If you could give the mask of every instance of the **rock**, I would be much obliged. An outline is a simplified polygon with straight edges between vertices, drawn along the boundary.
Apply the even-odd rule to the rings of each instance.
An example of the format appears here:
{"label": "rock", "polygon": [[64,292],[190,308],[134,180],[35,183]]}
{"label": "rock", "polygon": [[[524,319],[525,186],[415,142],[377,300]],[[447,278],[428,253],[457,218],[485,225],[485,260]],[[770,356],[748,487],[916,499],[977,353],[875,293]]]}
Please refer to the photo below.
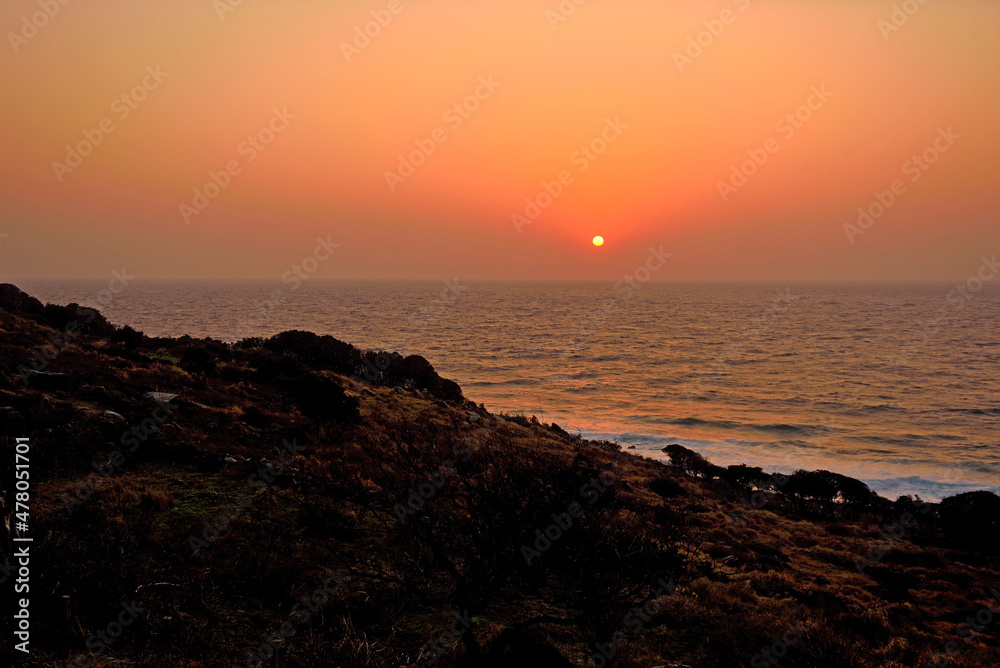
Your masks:
{"label": "rock", "polygon": [[24,375],[27,384],[35,389],[46,390],[68,390],[70,377],[67,374],[43,371],[27,370]]}
{"label": "rock", "polygon": [[629,450],[635,450],[637,446],[631,445],[626,448]]}
{"label": "rock", "polygon": [[160,392],[147,392],[145,396],[149,397],[156,401],[166,403],[168,403],[179,396],[177,394]]}
{"label": "rock", "polygon": [[469,414],[467,421],[472,424],[478,423],[481,419],[481,418],[482,417],[477,414]]}
{"label": "rock", "polygon": [[121,404],[125,404],[129,403],[130,399],[122,392],[118,390],[113,389],[107,392],[108,397]]}
{"label": "rock", "polygon": [[22,291],[13,284],[4,283],[0,285],[0,306],[6,311],[12,313],[31,317],[41,315],[44,311],[44,306],[39,300]]}
{"label": "rock", "polygon": [[551,431],[564,437],[571,437],[571,435],[563,429],[557,424],[553,422],[548,426]]}
{"label": "rock", "polygon": [[126,421],[124,417],[120,414],[116,412],[109,410],[105,410],[103,413],[103,417],[109,420],[116,422],[124,423]]}

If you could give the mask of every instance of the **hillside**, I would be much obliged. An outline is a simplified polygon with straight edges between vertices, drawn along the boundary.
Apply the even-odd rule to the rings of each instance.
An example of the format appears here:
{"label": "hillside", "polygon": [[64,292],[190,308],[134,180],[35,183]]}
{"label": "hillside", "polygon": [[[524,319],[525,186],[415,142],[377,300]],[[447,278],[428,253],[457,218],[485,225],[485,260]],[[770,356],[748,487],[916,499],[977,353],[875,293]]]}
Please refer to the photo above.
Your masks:
{"label": "hillside", "polygon": [[[5,480],[12,481],[15,438],[30,438],[32,653],[15,652],[10,633],[3,635],[3,652],[23,666],[336,666],[545,667],[578,665],[728,667],[883,667],[1000,666],[1000,498],[983,491],[935,503],[877,498],[859,481],[822,471],[780,476],[744,466],[720,468],[678,445],[667,448],[670,465],[634,456],[614,443],[588,441],[525,416],[493,415],[420,357],[359,350],[333,338],[296,331],[230,345],[211,340],[150,338],[79,306],[44,305],[10,285],[0,286],[0,418]],[[11,586],[13,495],[5,483],[4,586]]]}

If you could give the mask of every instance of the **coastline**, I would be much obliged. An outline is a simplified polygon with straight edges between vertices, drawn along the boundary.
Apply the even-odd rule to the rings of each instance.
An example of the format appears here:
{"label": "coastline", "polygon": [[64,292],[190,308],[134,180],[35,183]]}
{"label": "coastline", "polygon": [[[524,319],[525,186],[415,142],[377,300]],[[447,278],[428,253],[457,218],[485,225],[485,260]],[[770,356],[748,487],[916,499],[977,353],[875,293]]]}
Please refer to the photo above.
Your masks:
{"label": "coastline", "polygon": [[[992,301],[971,308],[920,355],[921,366],[894,370],[881,363],[881,357],[910,336],[907,327],[934,308],[946,285],[828,287],[795,283],[791,291],[799,298],[765,331],[740,329],[772,308],[773,286],[657,285],[620,308],[620,323],[607,321],[588,340],[589,349],[562,361],[558,352],[606,295],[600,283],[576,288],[562,283],[506,285],[461,281],[451,302],[434,304],[447,287],[441,282],[406,283],[317,281],[306,285],[275,308],[248,335],[268,338],[287,328],[331,335],[362,348],[385,348],[424,356],[445,376],[458,381],[467,395],[495,411],[521,412],[649,452],[654,458],[667,443],[678,442],[721,464],[749,463],[789,474],[797,468],[828,469],[866,480],[886,496],[915,493],[932,500],[973,489],[1000,489],[1000,462],[994,453],[1000,434],[995,382],[974,369],[989,368],[997,349],[988,335],[996,326],[985,320]],[[138,278],[106,305],[109,319],[153,334],[201,336],[231,333],[274,288],[267,283],[156,283],[153,289]],[[38,287],[37,295],[58,303],[93,300],[101,285],[69,281],[59,289]],[[958,373],[946,363],[952,356],[968,360],[968,370]],[[735,360],[723,359],[729,340],[740,343]],[[859,312],[858,324],[837,317],[845,309]],[[516,312],[516,328],[498,315]],[[962,333],[962,341],[953,341],[947,332]],[[667,316],[669,328],[656,324]]]}
{"label": "coastline", "polygon": [[[781,638],[789,619],[799,619],[790,665],[903,666],[926,660],[950,639],[950,618],[985,605],[1000,569],[1000,497],[986,492],[959,495],[938,503],[878,497],[860,481],[825,471],[803,471],[786,476],[744,465],[717,466],[687,447],[668,446],[668,463],[640,457],[608,440],[578,438],[559,425],[517,415],[494,414],[469,400],[421,356],[360,350],[333,337],[295,331],[229,345],[208,339],[148,337],[88,309],[43,304],[9,285],[0,286],[0,428],[31,440],[35,543],[32,570],[38,580],[40,649],[49,660],[69,661],[89,644],[65,619],[91,630],[124,600],[142,619],[110,647],[130,665],[174,665],[197,654],[217,666],[255,652],[285,621],[296,634],[308,627],[310,642],[292,635],[274,645],[294,665],[316,665],[337,656],[342,665],[393,665],[435,655],[444,666],[525,666],[544,654],[554,666],[577,665],[602,646],[639,666],[673,662],[722,667],[735,656],[754,661],[763,638]],[[292,604],[315,590],[353,620],[346,630],[316,602],[308,617]],[[969,666],[989,666],[1000,650],[994,638],[980,634],[967,656]],[[458,643],[430,646],[457,617]],[[889,611],[882,623],[862,613],[873,605]],[[388,653],[378,663],[360,656],[364,648]]]}

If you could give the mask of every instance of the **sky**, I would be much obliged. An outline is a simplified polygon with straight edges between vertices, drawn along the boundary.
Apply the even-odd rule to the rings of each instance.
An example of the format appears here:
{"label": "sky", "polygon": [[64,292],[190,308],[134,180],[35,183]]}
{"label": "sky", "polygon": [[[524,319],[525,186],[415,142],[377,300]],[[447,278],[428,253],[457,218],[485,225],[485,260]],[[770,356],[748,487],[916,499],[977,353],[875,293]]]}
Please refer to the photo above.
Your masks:
{"label": "sky", "polygon": [[804,0],[546,1],[319,0],[4,1],[0,7],[0,278],[100,278],[123,269],[140,279],[274,279],[305,260],[317,279],[621,279],[659,253],[652,280],[946,280],[967,278],[1000,249],[999,214],[1000,4],[992,0]]}

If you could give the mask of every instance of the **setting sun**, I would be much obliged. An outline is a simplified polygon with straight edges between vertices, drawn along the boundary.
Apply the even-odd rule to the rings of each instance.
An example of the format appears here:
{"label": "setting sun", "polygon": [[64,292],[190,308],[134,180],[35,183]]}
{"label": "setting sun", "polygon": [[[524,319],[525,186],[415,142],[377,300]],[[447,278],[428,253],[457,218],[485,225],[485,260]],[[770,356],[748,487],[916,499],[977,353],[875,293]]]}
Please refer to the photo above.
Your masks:
{"label": "setting sun", "polygon": [[[50,666],[345,666],[687,666],[1000,668],[1000,129],[1000,0],[506,0],[254,0],[0,0],[0,186],[0,544],[17,548],[15,632],[0,634],[11,668]],[[4,582],[15,566],[0,554]]]}

